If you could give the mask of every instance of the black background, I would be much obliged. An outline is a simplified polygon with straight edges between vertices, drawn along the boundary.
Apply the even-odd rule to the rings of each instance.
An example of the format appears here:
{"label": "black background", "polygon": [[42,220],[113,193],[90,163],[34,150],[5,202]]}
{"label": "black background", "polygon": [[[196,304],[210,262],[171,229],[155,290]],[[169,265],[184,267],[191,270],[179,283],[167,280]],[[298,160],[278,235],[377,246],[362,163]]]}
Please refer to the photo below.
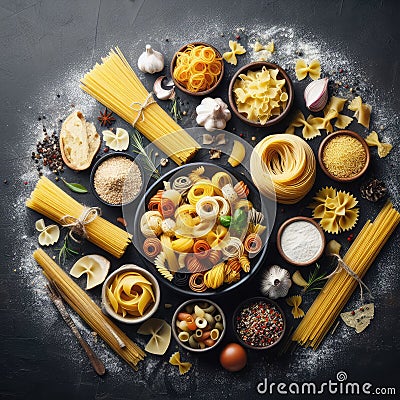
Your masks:
{"label": "black background", "polygon": [[[120,366],[117,372],[111,371],[103,378],[96,377],[75,340],[65,340],[70,335],[61,319],[51,310],[56,321],[49,331],[42,322],[46,315],[35,307],[53,307],[49,301],[36,302],[34,294],[36,283],[17,273],[24,248],[30,245],[18,227],[26,226],[27,236],[36,236],[33,225],[38,216],[31,212],[16,215],[10,209],[33,189],[35,181],[23,183],[22,173],[31,162],[29,151],[41,137],[40,126],[32,130],[25,121],[35,121],[50,110],[41,109],[38,94],[45,92],[54,96],[61,90],[62,94],[51,110],[74,103],[74,92],[68,93],[67,87],[77,87],[79,82],[62,82],[66,71],[79,65],[82,75],[114,45],[119,44],[137,57],[147,40],[154,40],[170,60],[175,50],[185,43],[202,38],[202,31],[194,32],[187,19],[194,16],[206,26],[210,22],[232,28],[207,39],[220,48],[226,48],[227,41],[234,38],[235,27],[263,22],[266,26],[283,24],[302,27],[337,48],[362,65],[363,73],[395,111],[400,107],[399,61],[400,57],[399,3],[395,1],[203,1],[199,2],[169,1],[18,1],[0,0],[0,77],[1,109],[0,118],[1,162],[0,267],[0,310],[1,326],[0,397],[5,399],[32,398],[126,399],[131,398],[176,398],[178,393],[182,398],[257,398],[255,387],[265,376],[274,381],[291,382],[294,375],[301,381],[321,382],[335,378],[337,371],[346,370],[350,381],[369,382],[376,386],[398,387],[399,329],[399,309],[398,284],[392,294],[381,296],[377,293],[375,303],[380,309],[370,327],[361,335],[349,334],[345,340],[332,341],[330,337],[320,349],[321,357],[314,357],[308,361],[301,349],[304,368],[297,364],[294,371],[291,360],[299,356],[298,352],[279,357],[271,353],[250,353],[248,367],[238,374],[230,374],[222,370],[218,363],[218,350],[204,357],[182,352],[182,357],[194,363],[194,368],[186,377],[178,377],[176,371],[166,362],[176,347],[175,342],[161,359],[153,356],[141,364],[139,372],[135,373],[121,361],[111,360]],[[229,316],[240,300],[258,293],[257,278],[232,294],[218,300]],[[386,174],[386,179],[398,182],[398,152],[394,151],[387,160],[379,160],[374,156],[375,174]],[[290,216],[310,212],[303,209],[311,199],[311,194],[296,207],[278,207],[277,225]],[[162,305],[167,301],[176,306],[184,299],[164,289],[158,316],[171,319],[173,309],[166,311]],[[360,220],[354,233],[358,232],[365,220],[376,215],[378,208],[363,201]],[[397,257],[385,249],[377,259],[379,269],[398,264]],[[259,138],[265,133],[251,130],[233,117],[226,129],[248,132],[247,139],[254,134]],[[271,242],[266,265],[277,263],[285,265],[276,254],[275,244]],[[113,269],[127,261],[137,260],[137,254],[131,248],[122,260],[113,261]],[[168,46],[168,26],[176,32],[181,25],[181,39]],[[88,173],[76,174],[68,172],[66,177],[88,185]],[[215,94],[227,100],[226,85],[235,68],[228,68],[226,82]],[[135,335],[135,328],[122,326],[132,338],[144,344],[144,339]],[[359,197],[359,184],[340,186]],[[378,271],[371,271],[366,280],[370,287],[379,277]],[[121,211],[105,209],[105,216],[114,221]],[[315,188],[332,183],[319,173]],[[99,343],[93,343],[99,356],[109,352]],[[90,204],[97,204],[94,197],[89,194],[79,198]],[[398,232],[387,247],[399,246]],[[191,98],[188,111],[194,109],[200,100]],[[32,276],[40,275],[40,270],[32,264]],[[98,251],[87,244],[84,251],[88,253]],[[84,336],[92,343],[90,332],[84,328]],[[192,126],[194,122],[187,118],[182,124]],[[347,328],[340,326],[336,334],[341,335]],[[233,338],[228,328],[226,343]],[[347,235],[343,234],[338,238],[345,243]],[[56,120],[57,115],[46,115],[48,119]],[[99,290],[91,293],[98,300]],[[320,139],[311,144],[315,150]],[[327,348],[335,354],[327,357]],[[297,93],[296,103],[302,99]]]}

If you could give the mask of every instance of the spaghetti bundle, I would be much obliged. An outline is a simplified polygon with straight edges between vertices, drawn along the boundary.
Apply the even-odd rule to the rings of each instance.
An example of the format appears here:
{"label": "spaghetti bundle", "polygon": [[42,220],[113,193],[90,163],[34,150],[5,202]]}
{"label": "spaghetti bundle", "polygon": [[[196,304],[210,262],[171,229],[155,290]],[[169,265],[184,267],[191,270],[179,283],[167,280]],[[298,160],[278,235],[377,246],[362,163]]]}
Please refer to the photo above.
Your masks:
{"label": "spaghetti bundle", "polygon": [[186,132],[153,100],[127,61],[118,46],[116,50],[112,49],[107,57],[102,58],[102,64],[97,64],[81,79],[82,89],[135,127],[148,139],[153,142],[176,163],[180,165],[190,160],[197,152],[199,144]]}
{"label": "spaghetti bundle", "polygon": [[[353,277],[348,274],[345,270],[341,269],[338,273],[334,274],[327,282],[323,289],[317,297],[292,336],[292,340],[306,347],[310,346],[315,349],[318,347],[332,326],[334,322],[358,285],[358,281]],[[365,274],[400,221],[400,213],[394,209],[392,203],[388,202],[377,216],[374,222],[368,221],[367,222],[345,255],[343,261],[362,279]]]}
{"label": "spaghetti bundle", "polygon": [[218,57],[214,49],[209,46],[191,44],[182,52],[178,53],[175,66],[173,72],[173,77],[188,90],[192,92],[201,92],[212,88],[217,82],[222,70],[222,62],[220,57]]}
{"label": "spaghetti bundle", "polygon": [[314,183],[316,175],[316,160],[311,148],[302,138],[289,134],[278,134],[265,137],[254,149],[250,161],[250,168],[252,179],[257,187],[263,195],[273,200],[276,199],[279,203],[286,204],[293,204],[299,202],[310,190]]}
{"label": "spaghetti bundle", "polygon": [[[66,217],[78,220],[86,208],[81,204],[71,197],[46,177],[41,177],[30,197],[26,202],[26,206],[42,214],[56,222],[62,225],[64,222],[64,217]],[[131,235],[124,230],[98,216],[90,222],[84,225],[87,240],[102,248],[119,259],[124,253],[131,240]]]}
{"label": "spaghetti bundle", "polygon": [[138,362],[144,359],[145,354],[141,348],[132,341],[107,317],[103,314],[101,310],[92,300],[41,248],[32,253],[34,258],[42,268],[46,277],[60,289],[64,299],[94,331],[98,333],[107,344],[122,358],[132,367],[136,370]]}

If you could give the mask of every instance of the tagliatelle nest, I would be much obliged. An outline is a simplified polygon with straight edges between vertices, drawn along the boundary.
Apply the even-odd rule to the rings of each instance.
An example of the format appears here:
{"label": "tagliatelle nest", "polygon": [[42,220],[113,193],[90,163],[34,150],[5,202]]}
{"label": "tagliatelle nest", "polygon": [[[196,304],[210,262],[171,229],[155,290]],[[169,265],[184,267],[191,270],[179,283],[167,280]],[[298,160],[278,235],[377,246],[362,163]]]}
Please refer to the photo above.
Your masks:
{"label": "tagliatelle nest", "polygon": [[331,187],[325,187],[319,191],[313,199],[315,202],[310,204],[308,207],[313,209],[313,217],[320,220],[321,227],[327,232],[335,234],[352,229],[355,226],[358,219],[359,209],[354,207],[359,203],[352,194],[337,190]]}

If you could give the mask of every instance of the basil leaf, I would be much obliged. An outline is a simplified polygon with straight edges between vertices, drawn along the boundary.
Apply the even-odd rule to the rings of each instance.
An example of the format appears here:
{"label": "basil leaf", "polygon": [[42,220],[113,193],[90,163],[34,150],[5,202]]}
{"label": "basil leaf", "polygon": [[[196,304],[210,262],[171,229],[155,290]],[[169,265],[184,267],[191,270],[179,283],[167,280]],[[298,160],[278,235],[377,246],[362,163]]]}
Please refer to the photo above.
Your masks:
{"label": "basil leaf", "polygon": [[76,183],[71,183],[67,182],[64,178],[61,178],[65,185],[72,191],[78,193],[87,193],[88,191],[83,185]]}
{"label": "basil leaf", "polygon": [[223,226],[228,228],[230,226],[231,222],[231,216],[220,216],[220,224]]}

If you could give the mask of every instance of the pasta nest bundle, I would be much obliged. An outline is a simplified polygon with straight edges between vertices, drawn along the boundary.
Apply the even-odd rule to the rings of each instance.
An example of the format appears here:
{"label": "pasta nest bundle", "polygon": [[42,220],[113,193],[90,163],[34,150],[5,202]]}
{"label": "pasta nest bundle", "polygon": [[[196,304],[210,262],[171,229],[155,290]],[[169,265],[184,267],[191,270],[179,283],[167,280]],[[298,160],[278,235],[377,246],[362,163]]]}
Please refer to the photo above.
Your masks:
{"label": "pasta nest bundle", "polygon": [[310,146],[300,137],[289,134],[278,134],[265,137],[254,149],[250,161],[250,170],[253,181],[262,194],[268,198],[283,204],[294,204],[300,201],[311,189],[315,181],[316,173],[316,162],[314,154]]}
{"label": "pasta nest bundle", "polygon": [[238,111],[246,116],[247,119],[254,122],[259,122],[263,125],[270,119],[280,115],[285,110],[288,99],[288,95],[285,87],[286,79],[278,79],[279,69],[269,69],[264,67],[258,71],[253,71],[249,70],[246,74],[240,74],[234,85],[233,90]]}
{"label": "pasta nest bundle", "polygon": [[[180,192],[170,187],[180,187],[174,182],[164,182],[165,190],[160,190],[148,200],[147,211],[142,215],[140,228],[143,235],[143,254],[154,262],[155,267],[164,278],[174,283],[175,275],[180,287],[186,286],[195,292],[201,292],[210,289],[216,289],[224,284],[229,284],[239,281],[242,272],[247,274],[250,270],[250,259],[262,250],[263,242],[260,236],[266,227],[260,224],[264,218],[263,214],[253,208],[253,204],[246,197],[250,190],[244,183],[235,185],[231,176],[225,172],[218,172],[207,178],[204,167],[190,172],[191,177],[179,176],[175,180],[193,183],[185,192]],[[157,206],[165,203],[165,199],[169,201],[167,210]],[[240,189],[241,198],[236,195],[235,188]],[[191,277],[185,280],[181,277],[186,273]],[[202,176],[200,180],[195,180],[195,175]]]}
{"label": "pasta nest bundle", "polygon": [[188,90],[192,92],[201,92],[212,88],[217,82],[222,70],[222,62],[220,57],[218,57],[214,49],[210,46],[198,45],[188,45],[184,51],[178,53],[175,66],[173,70],[173,76],[177,82],[178,82]]}
{"label": "pasta nest bundle", "polygon": [[331,187],[326,187],[318,191],[313,200],[316,200],[307,207],[313,209],[313,217],[320,220],[321,227],[326,231],[330,233],[335,234],[352,229],[357,223],[359,213],[359,209],[354,207],[358,204],[358,202],[355,197],[349,193],[338,191]]}

